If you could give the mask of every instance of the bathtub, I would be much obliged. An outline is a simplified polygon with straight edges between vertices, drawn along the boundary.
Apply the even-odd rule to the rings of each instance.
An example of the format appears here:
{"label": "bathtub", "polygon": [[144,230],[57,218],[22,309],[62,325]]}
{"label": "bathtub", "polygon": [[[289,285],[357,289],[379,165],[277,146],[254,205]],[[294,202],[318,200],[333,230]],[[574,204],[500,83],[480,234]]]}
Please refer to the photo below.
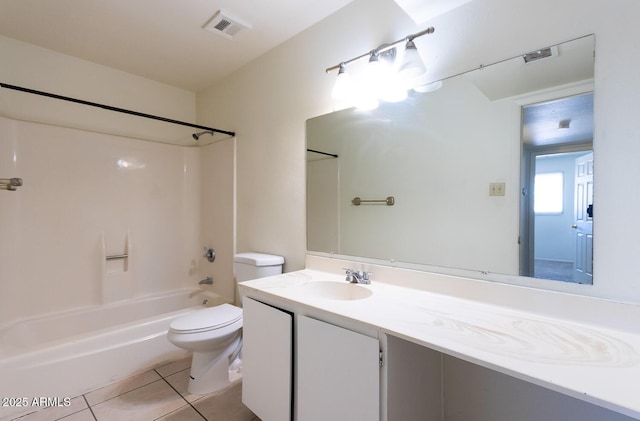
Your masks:
{"label": "bathtub", "polygon": [[199,289],[182,289],[166,293],[123,302],[51,314],[17,321],[0,328],[0,420],[5,420],[39,408],[24,407],[19,404],[39,397],[58,398],[71,398],[171,360],[187,356],[187,352],[172,345],[165,337],[171,320],[194,309],[202,308],[205,298],[210,302],[206,305],[216,305],[222,302],[217,296]]}

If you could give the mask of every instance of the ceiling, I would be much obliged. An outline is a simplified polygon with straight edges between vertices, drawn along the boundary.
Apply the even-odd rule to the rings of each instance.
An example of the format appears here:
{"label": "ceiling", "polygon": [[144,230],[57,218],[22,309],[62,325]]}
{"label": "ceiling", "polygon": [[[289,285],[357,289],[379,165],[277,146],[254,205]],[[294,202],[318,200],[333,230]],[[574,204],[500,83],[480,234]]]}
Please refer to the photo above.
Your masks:
{"label": "ceiling", "polygon": [[[531,53],[536,53],[547,50],[550,56],[526,63],[522,56],[484,67],[477,71],[467,73],[466,77],[473,81],[474,85],[491,101],[507,98],[527,98],[531,93],[552,92],[554,97],[558,95],[557,88],[570,86],[594,80],[594,69],[595,45],[593,36],[586,36]],[[574,94],[560,99],[546,100],[523,107],[522,122],[522,142],[531,146],[565,145],[591,142],[593,138],[593,93],[579,95]],[[562,121],[566,127],[561,128]]]}
{"label": "ceiling", "polygon": [[594,121],[593,104],[593,93],[576,95],[556,100],[530,105],[523,107],[522,124],[522,141],[526,144],[533,146],[564,145],[570,144],[589,143],[593,140]]}
{"label": "ceiling", "polygon": [[[262,1],[246,0],[0,0],[0,34],[5,36],[191,91],[197,91],[209,86],[346,5],[353,0],[324,0],[320,1],[274,0]],[[251,28],[239,32],[230,40],[201,28],[220,10],[236,19],[250,24]]]}

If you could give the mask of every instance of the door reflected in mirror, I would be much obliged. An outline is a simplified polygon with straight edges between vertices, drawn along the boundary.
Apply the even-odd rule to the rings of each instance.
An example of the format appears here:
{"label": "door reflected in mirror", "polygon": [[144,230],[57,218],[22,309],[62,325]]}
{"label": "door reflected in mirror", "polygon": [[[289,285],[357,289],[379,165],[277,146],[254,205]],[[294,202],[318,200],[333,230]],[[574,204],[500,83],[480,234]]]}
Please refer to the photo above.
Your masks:
{"label": "door reflected in mirror", "polygon": [[[540,220],[554,212],[534,213],[533,189],[536,172],[542,173],[544,155],[575,159],[593,149],[593,78],[594,42],[592,35],[554,46],[548,58],[526,63],[524,55],[443,80],[441,89],[425,93],[414,92],[402,103],[383,103],[378,109],[365,112],[351,108],[307,120],[307,247],[309,251],[392,261],[400,267],[403,262],[424,265],[437,270],[446,268],[587,283],[591,283],[592,235],[582,231],[592,226],[593,218],[579,219],[579,212],[593,207],[593,183],[576,188],[578,170],[553,170],[562,173],[563,187],[562,213],[565,217],[571,214],[571,220],[561,230],[570,232],[575,246],[566,246],[563,253],[573,253],[572,259],[545,253],[545,241],[559,245],[560,228],[546,227],[545,237],[537,232],[546,225]],[[542,261],[572,264],[572,274],[580,267],[587,277],[550,275],[550,270],[542,267]],[[577,204],[578,189],[585,192],[587,205]],[[352,203],[355,197],[362,198],[360,207]],[[394,197],[393,205],[386,204],[387,197]]]}
{"label": "door reflected in mirror", "polygon": [[521,261],[520,274],[524,276],[587,284],[592,284],[593,270],[593,215],[586,212],[593,207],[593,92],[522,106],[522,130],[521,137],[523,145],[522,176]]}

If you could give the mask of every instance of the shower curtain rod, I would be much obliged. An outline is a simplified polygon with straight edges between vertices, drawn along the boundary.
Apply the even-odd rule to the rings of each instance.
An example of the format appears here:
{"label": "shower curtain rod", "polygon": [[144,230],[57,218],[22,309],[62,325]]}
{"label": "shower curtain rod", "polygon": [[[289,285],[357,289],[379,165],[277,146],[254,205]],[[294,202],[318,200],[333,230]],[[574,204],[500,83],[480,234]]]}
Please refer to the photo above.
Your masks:
{"label": "shower curtain rod", "polygon": [[161,121],[173,124],[181,125],[210,131],[224,134],[235,137],[235,132],[222,130],[205,126],[190,123],[153,115],[97,103],[59,95],[31,89],[3,83],[0,82],[0,87],[28,93],[71,102],[100,108],[127,114]]}
{"label": "shower curtain rod", "polygon": [[308,152],[316,153],[318,154],[330,156],[336,158],[338,158],[338,156],[337,154],[333,154],[316,150],[312,149],[307,149]]}

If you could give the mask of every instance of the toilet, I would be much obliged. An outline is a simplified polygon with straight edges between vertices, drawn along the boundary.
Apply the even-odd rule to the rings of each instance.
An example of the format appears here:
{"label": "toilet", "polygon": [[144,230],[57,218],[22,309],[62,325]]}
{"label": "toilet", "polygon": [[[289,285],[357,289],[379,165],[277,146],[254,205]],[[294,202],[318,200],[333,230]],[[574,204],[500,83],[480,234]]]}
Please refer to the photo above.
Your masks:
{"label": "toilet", "polygon": [[[240,355],[242,343],[242,309],[230,304],[222,304],[217,306],[197,310],[175,319],[171,322],[167,335],[169,341],[180,348],[193,352],[188,391],[192,394],[207,394],[223,389],[239,378]],[[241,282],[282,273],[283,257],[274,255],[252,252],[235,254],[234,263],[236,281]]]}

